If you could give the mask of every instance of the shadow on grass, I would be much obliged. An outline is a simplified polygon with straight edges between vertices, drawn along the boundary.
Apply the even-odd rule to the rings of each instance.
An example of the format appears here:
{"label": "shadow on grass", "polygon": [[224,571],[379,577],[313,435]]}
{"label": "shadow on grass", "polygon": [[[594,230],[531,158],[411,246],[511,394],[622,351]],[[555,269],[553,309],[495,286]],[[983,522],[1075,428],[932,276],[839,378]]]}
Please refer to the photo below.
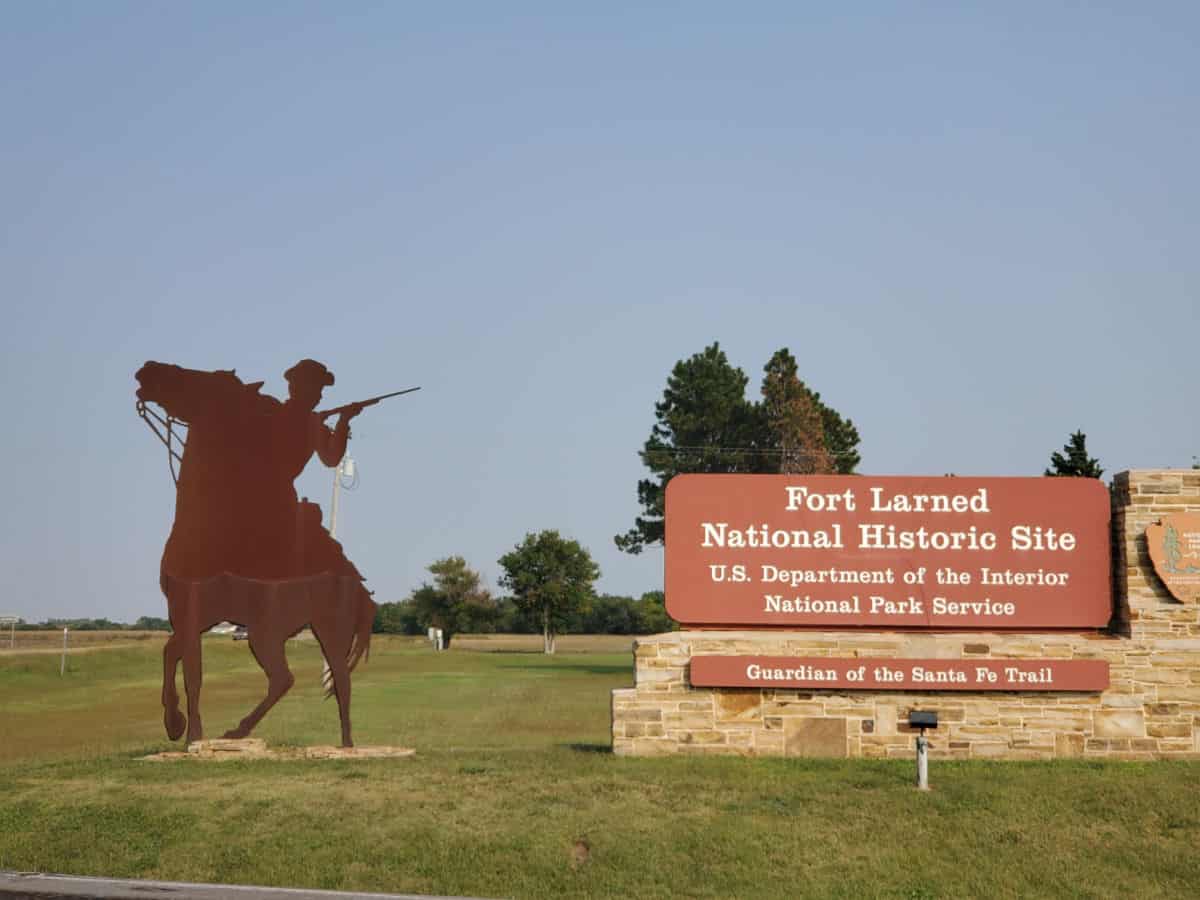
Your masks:
{"label": "shadow on grass", "polygon": [[593,754],[612,754],[612,749],[609,744],[589,743],[569,743],[571,744],[560,745],[578,753]]}
{"label": "shadow on grass", "polygon": [[[505,647],[467,647],[457,646],[453,649],[466,653],[477,653],[490,655],[503,656],[545,657],[550,656],[541,649]],[[593,655],[600,653],[614,655],[626,651],[620,649],[608,650],[565,650],[559,649],[553,655],[557,657],[579,657]]]}

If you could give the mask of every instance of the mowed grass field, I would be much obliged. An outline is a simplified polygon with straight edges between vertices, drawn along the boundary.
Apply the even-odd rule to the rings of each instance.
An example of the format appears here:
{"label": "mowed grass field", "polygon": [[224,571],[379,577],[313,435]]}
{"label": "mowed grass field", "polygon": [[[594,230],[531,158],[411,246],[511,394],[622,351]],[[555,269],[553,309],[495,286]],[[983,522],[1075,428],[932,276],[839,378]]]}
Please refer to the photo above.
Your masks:
{"label": "mowed grass field", "polygon": [[[912,762],[715,758],[625,759],[609,753],[609,691],[633,683],[629,638],[562,638],[557,656],[542,656],[537,637],[456,638],[451,650],[438,655],[418,640],[374,636],[370,661],[354,674],[355,742],[415,747],[415,758],[348,761],[147,762],[139,756],[170,748],[160,725],[161,639],[110,642],[71,656],[65,678],[54,653],[0,651],[0,869],[336,889],[505,897],[1129,897],[1200,897],[1200,763],[932,763],[932,793],[914,791]],[[288,648],[298,683],[255,732],[276,746],[337,743],[336,705],[319,697],[320,656],[314,641],[294,640]],[[232,727],[260,698],[266,683],[242,641],[206,638],[203,708],[210,737]]]}

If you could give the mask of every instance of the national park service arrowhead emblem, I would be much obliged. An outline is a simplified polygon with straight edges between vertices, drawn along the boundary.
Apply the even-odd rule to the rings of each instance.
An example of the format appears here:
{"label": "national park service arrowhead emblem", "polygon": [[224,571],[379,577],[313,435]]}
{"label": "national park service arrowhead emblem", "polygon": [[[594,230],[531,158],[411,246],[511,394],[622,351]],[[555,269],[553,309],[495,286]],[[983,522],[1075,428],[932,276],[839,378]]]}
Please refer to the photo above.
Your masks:
{"label": "national park service arrowhead emblem", "polygon": [[1174,597],[1184,602],[1200,597],[1200,514],[1177,514],[1163,517],[1158,525],[1150,524],[1146,531],[1148,550],[1156,572],[1163,583]]}

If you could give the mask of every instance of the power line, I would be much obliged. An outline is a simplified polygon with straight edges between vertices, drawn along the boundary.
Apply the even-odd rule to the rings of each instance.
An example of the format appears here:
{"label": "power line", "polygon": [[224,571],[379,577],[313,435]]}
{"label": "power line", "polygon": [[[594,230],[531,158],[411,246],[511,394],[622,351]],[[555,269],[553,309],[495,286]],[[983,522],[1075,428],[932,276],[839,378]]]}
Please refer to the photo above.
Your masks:
{"label": "power line", "polygon": [[752,454],[802,456],[811,458],[830,457],[852,457],[860,455],[855,451],[817,451],[781,448],[726,447],[678,445],[639,450],[639,455],[646,456],[660,453],[669,454],[689,453],[736,454]]}

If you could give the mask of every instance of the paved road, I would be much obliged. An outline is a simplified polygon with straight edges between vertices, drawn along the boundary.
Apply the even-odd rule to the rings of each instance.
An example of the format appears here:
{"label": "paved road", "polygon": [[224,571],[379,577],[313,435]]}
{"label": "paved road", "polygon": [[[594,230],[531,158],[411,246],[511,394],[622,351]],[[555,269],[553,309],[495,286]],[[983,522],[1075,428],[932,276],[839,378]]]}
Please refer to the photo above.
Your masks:
{"label": "paved road", "polygon": [[431,895],[365,893],[242,886],[94,878],[61,875],[0,871],[0,897],[4,900],[82,900],[87,897],[103,900],[471,900],[467,898],[436,897]]}

